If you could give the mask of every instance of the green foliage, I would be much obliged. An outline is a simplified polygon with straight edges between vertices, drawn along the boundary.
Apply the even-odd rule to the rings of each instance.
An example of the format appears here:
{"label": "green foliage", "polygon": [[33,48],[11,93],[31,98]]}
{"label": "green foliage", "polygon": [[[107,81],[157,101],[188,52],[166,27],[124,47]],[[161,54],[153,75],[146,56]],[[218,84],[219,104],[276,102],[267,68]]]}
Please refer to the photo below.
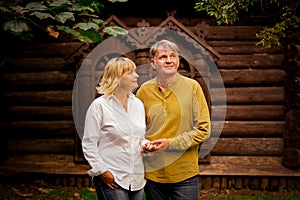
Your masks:
{"label": "green foliage", "polygon": [[100,28],[104,32],[114,36],[121,34],[127,34],[128,32],[120,27],[106,27],[105,21],[101,20],[99,16],[100,14],[100,8],[104,7],[100,0],[48,0],[32,2],[27,3],[26,0],[20,0],[13,2],[7,1],[6,4],[0,5],[0,12],[1,22],[4,30],[24,39],[31,40],[34,36],[35,30],[38,29],[48,32],[49,35],[56,38],[60,35],[61,31],[72,35],[79,40],[89,43],[100,42],[102,41],[102,37],[99,32]]}
{"label": "green foliage", "polygon": [[260,40],[257,44],[257,45],[261,45],[267,48],[271,48],[273,46],[279,46],[281,45],[281,41],[286,38],[288,33],[299,30],[300,19],[295,12],[297,8],[292,8],[297,6],[295,5],[291,5],[293,6],[286,6],[282,8],[282,13],[281,18],[280,16],[281,21],[277,23],[272,27],[263,29],[256,35]]}
{"label": "green foliage", "polygon": [[253,5],[253,0],[241,0],[237,1],[233,0],[199,0],[194,7],[198,12],[202,11],[206,11],[207,14],[216,18],[217,20],[218,25],[220,25],[223,23],[228,24],[232,24],[237,21],[239,20],[239,16],[240,12],[244,12],[242,11],[248,12],[249,7]]}
{"label": "green foliage", "polygon": [[[282,42],[287,36],[290,31],[294,31],[299,29],[299,25],[300,19],[298,15],[297,16],[297,11],[299,4],[297,1],[289,1],[269,0],[265,0],[270,4],[274,4],[276,3],[279,8],[281,8],[280,12],[276,13],[280,16],[280,20],[272,27],[267,27],[262,30],[256,35],[260,40],[256,45],[261,45],[267,48],[275,46],[280,46]],[[204,11],[209,15],[217,19],[217,24],[220,25],[224,23],[231,25],[238,21],[242,15],[242,13],[248,12],[250,8],[253,8],[254,4],[257,0],[199,0],[194,7],[195,10],[199,12]],[[259,1],[262,3],[262,0]],[[282,4],[286,6],[282,6]]]}

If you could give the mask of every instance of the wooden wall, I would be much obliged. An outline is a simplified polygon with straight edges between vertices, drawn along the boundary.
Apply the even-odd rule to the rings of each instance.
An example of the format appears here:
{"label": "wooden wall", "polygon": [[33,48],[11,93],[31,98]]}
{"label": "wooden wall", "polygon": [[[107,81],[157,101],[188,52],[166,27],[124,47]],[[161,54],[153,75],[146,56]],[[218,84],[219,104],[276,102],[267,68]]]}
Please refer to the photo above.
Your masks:
{"label": "wooden wall", "polygon": [[[288,169],[282,165],[282,155],[284,147],[283,134],[285,129],[284,84],[286,73],[283,67],[284,56],[283,48],[266,49],[255,45],[257,41],[255,35],[263,26],[213,26],[197,21],[186,21],[182,18],[181,23],[190,31],[205,41],[209,47],[218,53],[220,57],[214,59],[224,82],[227,99],[227,111],[223,130],[206,163],[200,163],[199,168],[201,173],[200,182],[200,189],[239,189],[243,188],[276,190],[283,189],[299,190],[300,176],[299,169]],[[43,43],[21,47],[15,55],[1,59],[1,98],[2,128],[1,133],[4,145],[0,173],[4,175],[18,173],[40,173],[64,177],[61,183],[72,185],[88,185],[86,171],[90,167],[85,163],[75,163],[74,155],[78,150],[78,140],[72,116],[72,89],[78,67],[83,57],[91,49],[82,43],[74,41]],[[139,18],[121,18],[120,20],[129,27],[136,27],[139,22],[156,26],[161,23],[162,19],[147,19],[146,22]],[[211,99],[214,105],[213,109],[218,109],[218,99]],[[219,88],[210,88],[210,93],[218,93]],[[215,81],[214,77],[209,77],[211,84]],[[71,183],[66,183],[67,176]]]}

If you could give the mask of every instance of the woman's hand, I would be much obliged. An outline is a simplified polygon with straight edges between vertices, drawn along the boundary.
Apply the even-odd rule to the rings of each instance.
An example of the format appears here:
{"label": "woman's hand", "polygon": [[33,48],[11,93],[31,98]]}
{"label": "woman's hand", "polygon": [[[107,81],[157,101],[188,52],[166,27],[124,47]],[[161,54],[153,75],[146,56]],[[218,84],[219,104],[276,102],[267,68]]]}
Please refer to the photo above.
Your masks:
{"label": "woman's hand", "polygon": [[155,146],[151,143],[153,142],[149,142],[145,144],[142,146],[142,149],[144,153],[151,152],[155,151]]}
{"label": "woman's hand", "polygon": [[112,189],[116,189],[120,187],[115,183],[113,175],[108,169],[107,171],[106,171],[102,174],[100,176],[101,180],[109,187]]}

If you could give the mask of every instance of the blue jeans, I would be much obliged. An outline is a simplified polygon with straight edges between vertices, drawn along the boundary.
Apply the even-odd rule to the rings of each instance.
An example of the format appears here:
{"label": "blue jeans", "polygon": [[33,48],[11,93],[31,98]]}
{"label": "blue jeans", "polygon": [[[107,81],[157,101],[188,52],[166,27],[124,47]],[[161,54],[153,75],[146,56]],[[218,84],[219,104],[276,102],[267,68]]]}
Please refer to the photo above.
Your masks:
{"label": "blue jeans", "polygon": [[188,179],[177,183],[159,183],[148,180],[147,181],[145,188],[146,199],[149,200],[197,200],[198,198],[198,176],[194,176],[194,177]]}
{"label": "blue jeans", "polygon": [[97,193],[98,200],[142,200],[143,198],[144,193],[144,189],[143,189],[136,191],[132,191],[124,189],[120,187],[117,189],[112,189],[105,185],[104,183],[99,176],[93,178],[93,182]]}

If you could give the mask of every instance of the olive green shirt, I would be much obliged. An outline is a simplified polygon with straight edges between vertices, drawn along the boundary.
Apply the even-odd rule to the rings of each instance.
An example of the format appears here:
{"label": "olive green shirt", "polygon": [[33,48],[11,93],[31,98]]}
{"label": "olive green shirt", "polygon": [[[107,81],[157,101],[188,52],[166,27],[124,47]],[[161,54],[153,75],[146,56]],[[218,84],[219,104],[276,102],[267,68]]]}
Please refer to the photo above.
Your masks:
{"label": "olive green shirt", "polygon": [[145,177],[150,180],[162,183],[174,183],[182,181],[199,174],[198,159],[199,144],[209,137],[210,133],[210,122],[209,109],[202,89],[199,83],[195,80],[178,74],[176,80],[169,84],[165,93],[160,90],[157,83],[157,78],[152,79],[144,83],[137,92],[136,95],[144,104],[146,116],[147,129],[146,134],[146,138],[152,141],[156,139],[164,138],[168,139],[169,145],[167,150],[163,151],[153,152],[144,154],[144,161],[146,173]]}

